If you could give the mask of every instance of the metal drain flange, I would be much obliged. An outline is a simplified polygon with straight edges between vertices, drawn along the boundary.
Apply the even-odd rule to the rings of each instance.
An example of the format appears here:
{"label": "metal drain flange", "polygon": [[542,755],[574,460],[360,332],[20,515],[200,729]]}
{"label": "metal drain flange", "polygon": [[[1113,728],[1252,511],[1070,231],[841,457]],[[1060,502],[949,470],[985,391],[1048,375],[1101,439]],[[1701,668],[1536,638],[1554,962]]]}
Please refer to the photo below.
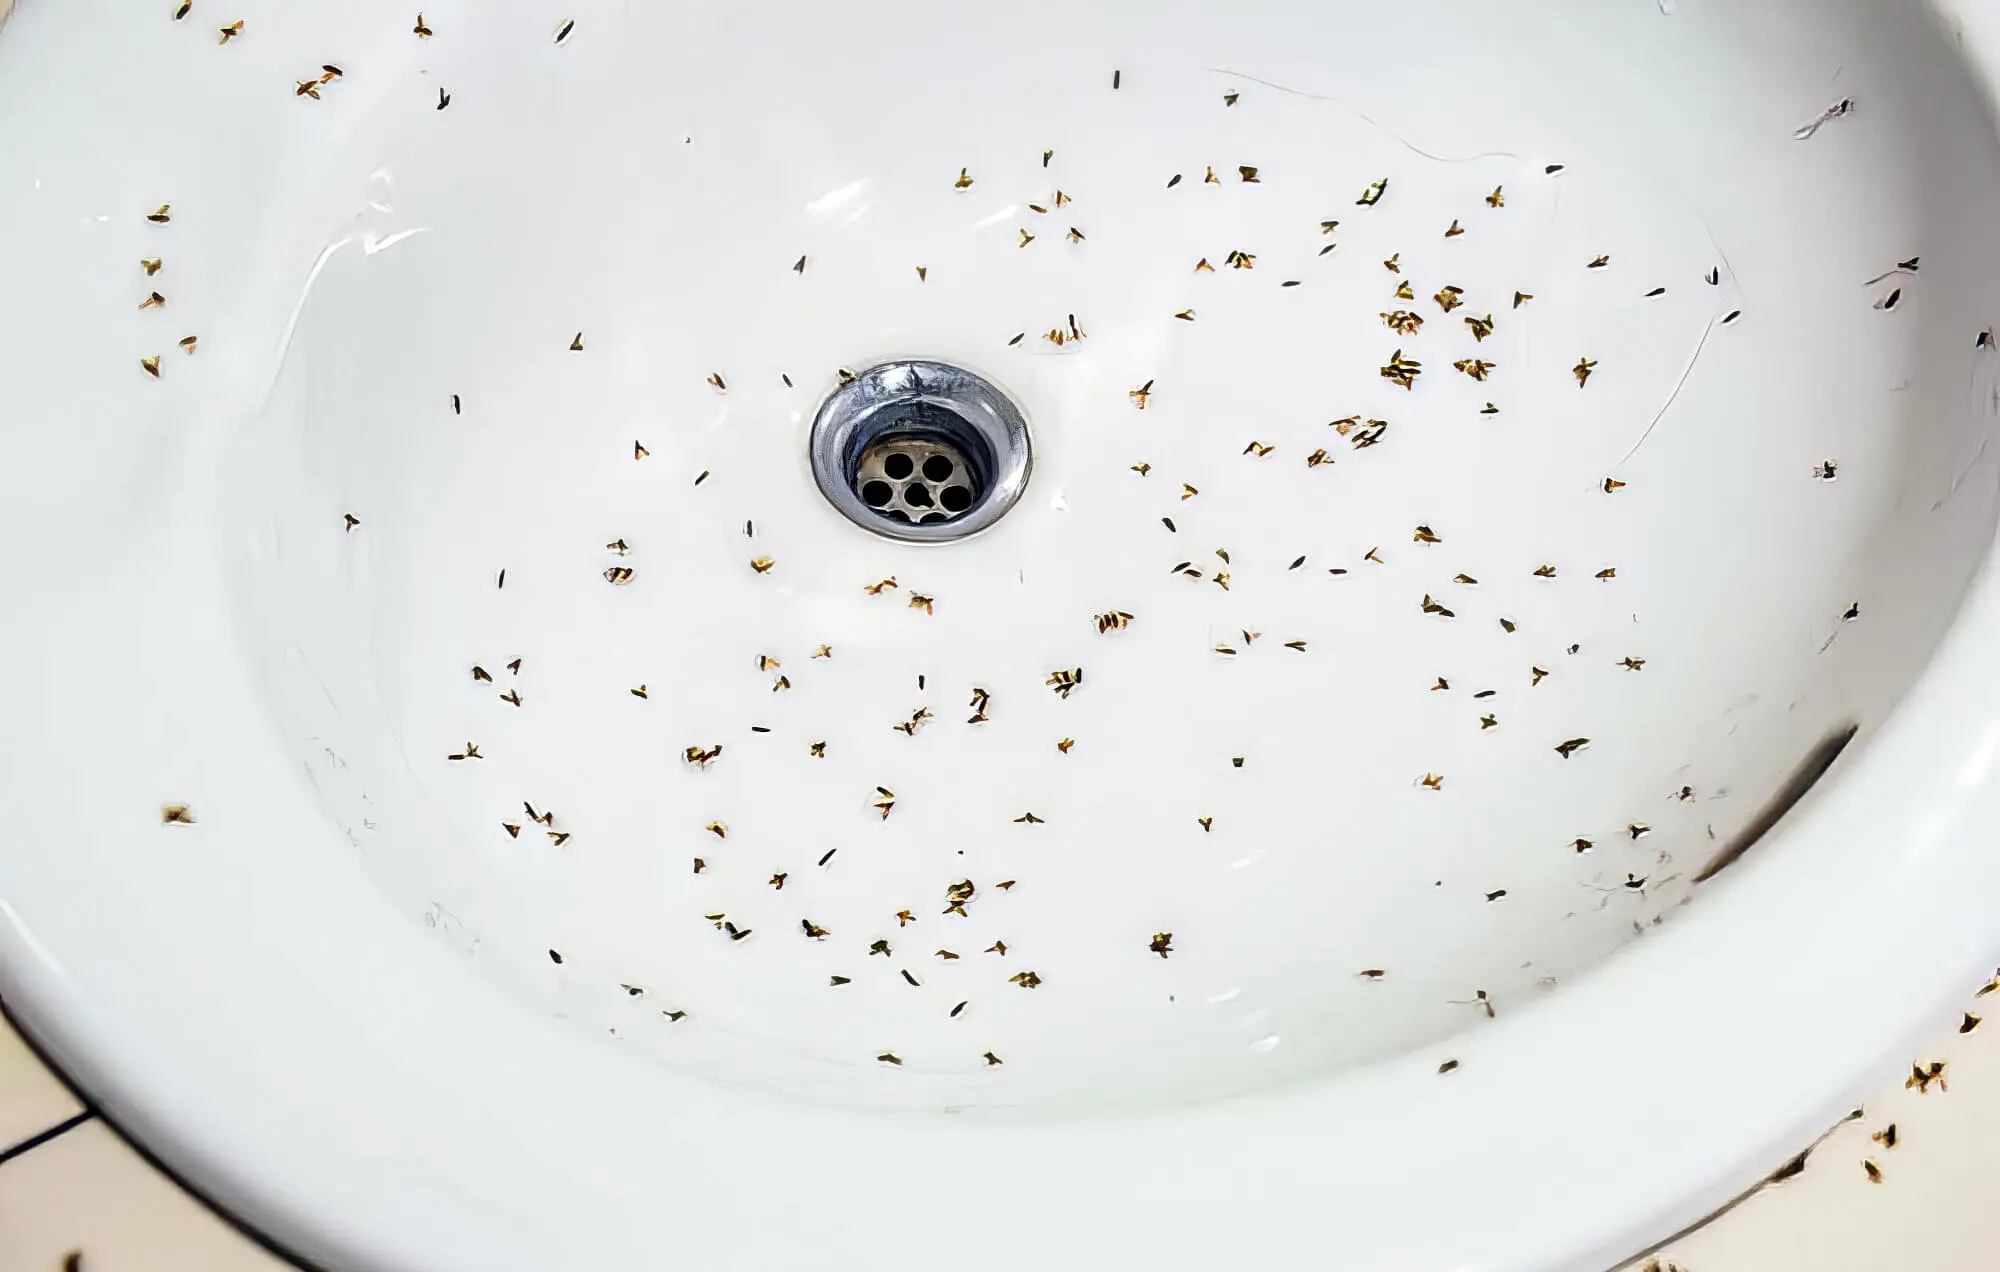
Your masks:
{"label": "metal drain flange", "polygon": [[811,436],[811,456],[816,480],[824,496],[850,520],[869,531],[905,542],[939,543],[962,539],[993,525],[1017,500],[1025,487],[1031,464],[1026,420],[1018,406],[992,382],[962,368],[935,361],[893,361],[872,367],[831,394],[818,410]]}

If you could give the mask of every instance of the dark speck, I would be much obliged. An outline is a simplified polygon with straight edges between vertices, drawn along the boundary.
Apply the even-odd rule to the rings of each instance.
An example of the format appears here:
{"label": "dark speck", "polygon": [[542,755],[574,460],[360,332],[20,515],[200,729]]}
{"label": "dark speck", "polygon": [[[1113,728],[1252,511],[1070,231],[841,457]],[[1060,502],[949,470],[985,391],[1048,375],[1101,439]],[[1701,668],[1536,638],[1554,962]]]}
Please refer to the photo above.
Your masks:
{"label": "dark speck", "polygon": [[1769,1177],[1769,1182],[1778,1183],[1794,1178],[1804,1172],[1811,1149],[1802,1152],[1782,1166]]}
{"label": "dark speck", "polygon": [[559,965],[564,962],[563,956],[556,950],[552,948],[548,950],[548,956],[553,963]]}

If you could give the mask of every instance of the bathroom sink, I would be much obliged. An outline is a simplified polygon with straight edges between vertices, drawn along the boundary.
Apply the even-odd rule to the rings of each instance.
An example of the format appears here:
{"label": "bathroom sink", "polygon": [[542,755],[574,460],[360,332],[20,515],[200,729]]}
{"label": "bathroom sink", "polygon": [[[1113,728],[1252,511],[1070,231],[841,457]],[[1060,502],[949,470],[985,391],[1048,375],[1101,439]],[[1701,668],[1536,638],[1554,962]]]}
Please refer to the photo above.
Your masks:
{"label": "bathroom sink", "polygon": [[1989,100],[2000,20],[1975,5],[1811,0],[1431,0],[1402,4],[656,5],[591,1],[289,6],[24,0],[0,34],[0,425],[15,476],[0,507],[1,659],[13,672],[0,742],[0,996],[56,1062],[166,1165],[303,1260],[355,1270],[1132,1268],[1604,1269],[1751,1187],[1901,1064],[1917,1026],[1998,957],[1998,522],[2000,147]]}

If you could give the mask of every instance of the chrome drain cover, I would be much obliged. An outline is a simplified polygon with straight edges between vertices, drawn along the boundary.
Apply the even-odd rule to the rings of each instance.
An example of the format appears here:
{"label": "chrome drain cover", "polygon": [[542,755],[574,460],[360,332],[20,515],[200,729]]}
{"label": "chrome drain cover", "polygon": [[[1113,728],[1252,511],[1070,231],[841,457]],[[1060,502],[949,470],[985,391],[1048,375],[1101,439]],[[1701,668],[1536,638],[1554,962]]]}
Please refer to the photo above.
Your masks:
{"label": "chrome drain cover", "polygon": [[964,538],[988,528],[1010,509],[1024,490],[1031,463],[1026,419],[1017,404],[990,381],[962,368],[935,361],[893,361],[872,367],[831,394],[818,410],[811,436],[812,464],[821,493],[852,522],[878,535],[907,542],[946,542]]}

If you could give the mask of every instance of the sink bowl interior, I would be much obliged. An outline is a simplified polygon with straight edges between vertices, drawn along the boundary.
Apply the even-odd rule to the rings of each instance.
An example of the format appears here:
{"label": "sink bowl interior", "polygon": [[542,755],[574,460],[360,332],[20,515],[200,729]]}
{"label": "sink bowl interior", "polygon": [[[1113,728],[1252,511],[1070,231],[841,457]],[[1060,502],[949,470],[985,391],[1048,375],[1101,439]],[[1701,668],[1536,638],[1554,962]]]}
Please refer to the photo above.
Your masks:
{"label": "sink bowl interior", "polygon": [[[2000,169],[1986,104],[1934,15],[1915,4],[1705,3],[1336,6],[1038,5],[975,18],[882,0],[862,14],[740,6],[526,5],[275,15],[220,43],[209,14],[109,38],[244,135],[238,158],[186,139],[106,140],[148,108],[136,87],[110,88],[83,132],[36,131],[16,75],[0,93],[0,210],[53,264],[0,248],[49,308],[1,327],[23,370],[0,414],[38,473],[0,513],[24,592],[51,616],[13,652],[85,676],[76,636],[187,608],[220,708],[154,735],[165,767],[135,786],[147,835],[231,835],[230,789],[259,792],[269,879],[196,854],[161,889],[266,916],[319,872],[358,872],[367,909],[430,947],[369,991],[415,1004],[459,996],[648,1090],[683,1079],[795,1110],[986,1114],[1016,1130],[1361,1083],[1404,1066],[1436,1084],[1490,1031],[1535,1029],[1580,982],[1654,993],[1627,946],[1659,940],[1760,881],[1773,937],[1817,922],[1784,902],[1838,832],[1786,833],[1875,748],[1957,617],[1994,535],[2000,354],[1988,335]],[[900,543],[843,518],[815,485],[809,434],[827,395],[881,362],[934,358],[997,384],[1026,416],[1034,457],[1020,501],[976,537]],[[126,865],[108,830],[68,857],[58,836],[0,858],[0,899],[50,962],[133,982],[99,1002],[112,1029],[180,956],[109,955],[69,884]],[[1357,1236],[1376,1266],[1432,1267],[1486,1239],[1552,1266],[1596,1250],[1549,1207],[1506,1232]],[[171,558],[193,583],[117,568],[85,616],[47,543],[82,543],[94,562]],[[31,4],[0,43],[0,71],[76,37]],[[87,752],[1,736],[18,795]],[[348,910],[305,904],[333,946],[266,956],[327,961],[293,983],[332,994]],[[226,746],[284,759],[267,778],[201,766]],[[153,808],[186,801],[192,823],[157,831]],[[74,726],[123,719],[109,689]],[[136,878],[105,914],[146,910]]]}
{"label": "sink bowl interior", "polygon": [[[1252,75],[1286,20],[1204,60],[1098,67],[1026,39],[966,60],[940,110],[903,114],[905,49],[861,38],[761,52],[755,75],[698,74],[736,36],[636,10],[540,39],[469,32],[419,51],[452,105],[432,119],[387,94],[320,163],[316,260],[267,401],[236,436],[242,589],[280,726],[390,899],[530,1006],[677,1067],[817,1098],[914,1107],[1183,1098],[1327,1072],[1407,1050],[1549,994],[1676,912],[1708,860],[1752,824],[1825,738],[1879,722],[1932,648],[1992,530],[1992,351],[1974,346],[1995,277],[1969,208],[1996,206],[1982,135],[1912,148],[1908,120],[1975,106],[1962,89],[1901,78],[1890,55],[1937,38],[1907,16],[1856,19],[1886,42],[1811,98],[1777,93],[1821,72],[1824,50],[1759,44],[1770,11],[1658,26],[1681,50],[1650,79],[1540,22],[1469,12],[1444,36],[1422,15],[1372,19],[1371,48],[1424,48],[1424,92],[1393,57],[1337,53],[1309,73]],[[838,524],[810,481],[803,432],[842,371],[907,352],[955,358],[1009,387],[1031,416],[1037,469],[1024,504],[977,541],[913,549]],[[1799,140],[1791,131],[1846,94],[1871,103]],[[1382,374],[1398,350],[1423,366],[1409,389]],[[1539,64],[1566,66],[1560,85],[1521,82]]]}

